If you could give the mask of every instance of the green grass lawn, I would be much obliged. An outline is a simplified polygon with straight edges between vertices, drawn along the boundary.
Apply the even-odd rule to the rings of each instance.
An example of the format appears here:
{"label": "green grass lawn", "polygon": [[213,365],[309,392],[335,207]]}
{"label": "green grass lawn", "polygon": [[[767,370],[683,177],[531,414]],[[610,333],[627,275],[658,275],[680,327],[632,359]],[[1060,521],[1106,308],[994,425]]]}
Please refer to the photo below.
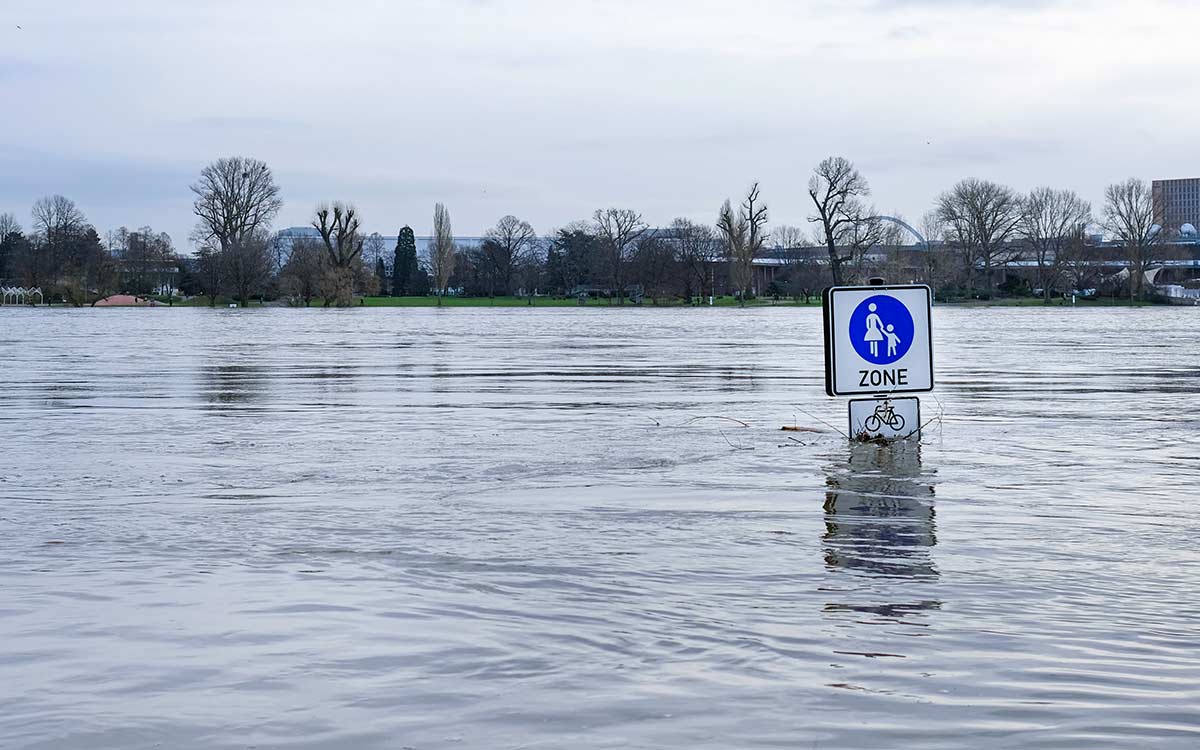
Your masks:
{"label": "green grass lawn", "polygon": [[[936,301],[940,304],[967,307],[993,307],[997,306],[1006,307],[1072,307],[1071,299],[1054,298],[1047,304],[1041,297],[1016,297],[1014,298],[995,298],[987,300]],[[1132,305],[1128,298],[1096,297],[1098,298],[1077,298],[1076,307],[1107,307],[1154,306],[1161,303],[1142,301]]]}
{"label": "green grass lawn", "polygon": [[[493,298],[480,298],[447,296],[442,298],[442,307],[526,307],[531,306],[527,297],[498,296]],[[407,296],[405,297],[364,297],[366,307],[438,307],[438,299],[433,296]],[[545,297],[538,297],[533,300],[532,306],[541,307],[554,307],[577,306],[575,299],[560,299]]]}

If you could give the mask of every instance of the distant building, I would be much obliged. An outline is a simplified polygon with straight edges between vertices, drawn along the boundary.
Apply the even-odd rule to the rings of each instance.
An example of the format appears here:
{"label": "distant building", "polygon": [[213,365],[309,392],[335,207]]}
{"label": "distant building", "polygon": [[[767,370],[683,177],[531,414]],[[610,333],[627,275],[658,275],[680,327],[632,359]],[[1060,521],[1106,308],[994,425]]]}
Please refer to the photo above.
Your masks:
{"label": "distant building", "polygon": [[1154,221],[1167,232],[1169,236],[1179,236],[1196,235],[1195,227],[1200,226],[1200,178],[1188,178],[1186,179],[1153,180],[1152,187]]}

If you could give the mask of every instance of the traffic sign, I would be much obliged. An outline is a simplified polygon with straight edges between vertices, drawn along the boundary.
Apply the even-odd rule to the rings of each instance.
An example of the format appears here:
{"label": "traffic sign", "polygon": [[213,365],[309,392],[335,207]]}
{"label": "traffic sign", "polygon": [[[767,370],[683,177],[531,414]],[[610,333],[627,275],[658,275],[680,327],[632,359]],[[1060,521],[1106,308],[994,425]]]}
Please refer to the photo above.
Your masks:
{"label": "traffic sign", "polygon": [[931,317],[931,290],[923,285],[836,287],[825,290],[823,297],[825,338],[826,390],[829,395],[882,394],[931,391],[934,385]]}
{"label": "traffic sign", "polygon": [[849,404],[849,434],[852,439],[863,440],[883,439],[888,440],[918,436],[920,431],[920,406],[919,399],[915,397],[902,397],[894,398],[882,397],[878,398],[850,399]]}

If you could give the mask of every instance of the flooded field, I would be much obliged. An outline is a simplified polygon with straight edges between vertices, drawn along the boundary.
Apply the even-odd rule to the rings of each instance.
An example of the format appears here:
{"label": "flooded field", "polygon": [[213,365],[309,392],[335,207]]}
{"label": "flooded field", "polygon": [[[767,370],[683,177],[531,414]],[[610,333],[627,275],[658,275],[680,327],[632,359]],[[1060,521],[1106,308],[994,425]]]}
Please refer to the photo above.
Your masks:
{"label": "flooded field", "polygon": [[[928,425],[920,446],[854,449],[831,427],[846,430],[846,402],[823,396],[819,310],[733,310],[0,310],[0,748],[39,748],[1192,748],[1200,746],[1200,315],[1192,309],[934,309],[938,391],[922,398]],[[820,431],[781,433],[786,423]]]}

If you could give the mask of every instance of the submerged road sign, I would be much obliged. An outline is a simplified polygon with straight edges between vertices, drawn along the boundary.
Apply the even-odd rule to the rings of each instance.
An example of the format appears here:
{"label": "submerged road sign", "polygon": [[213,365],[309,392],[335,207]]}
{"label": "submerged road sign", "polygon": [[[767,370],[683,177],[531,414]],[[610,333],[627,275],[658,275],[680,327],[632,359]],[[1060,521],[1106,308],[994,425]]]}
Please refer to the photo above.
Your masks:
{"label": "submerged road sign", "polygon": [[849,434],[853,439],[868,440],[881,439],[890,440],[920,435],[920,406],[919,399],[915,397],[905,397],[893,398],[883,397],[878,398],[850,399],[849,404]]}
{"label": "submerged road sign", "polygon": [[931,391],[934,386],[931,319],[931,290],[923,285],[901,286],[835,287],[826,290],[823,297],[825,338],[826,390],[829,395],[882,394]]}

